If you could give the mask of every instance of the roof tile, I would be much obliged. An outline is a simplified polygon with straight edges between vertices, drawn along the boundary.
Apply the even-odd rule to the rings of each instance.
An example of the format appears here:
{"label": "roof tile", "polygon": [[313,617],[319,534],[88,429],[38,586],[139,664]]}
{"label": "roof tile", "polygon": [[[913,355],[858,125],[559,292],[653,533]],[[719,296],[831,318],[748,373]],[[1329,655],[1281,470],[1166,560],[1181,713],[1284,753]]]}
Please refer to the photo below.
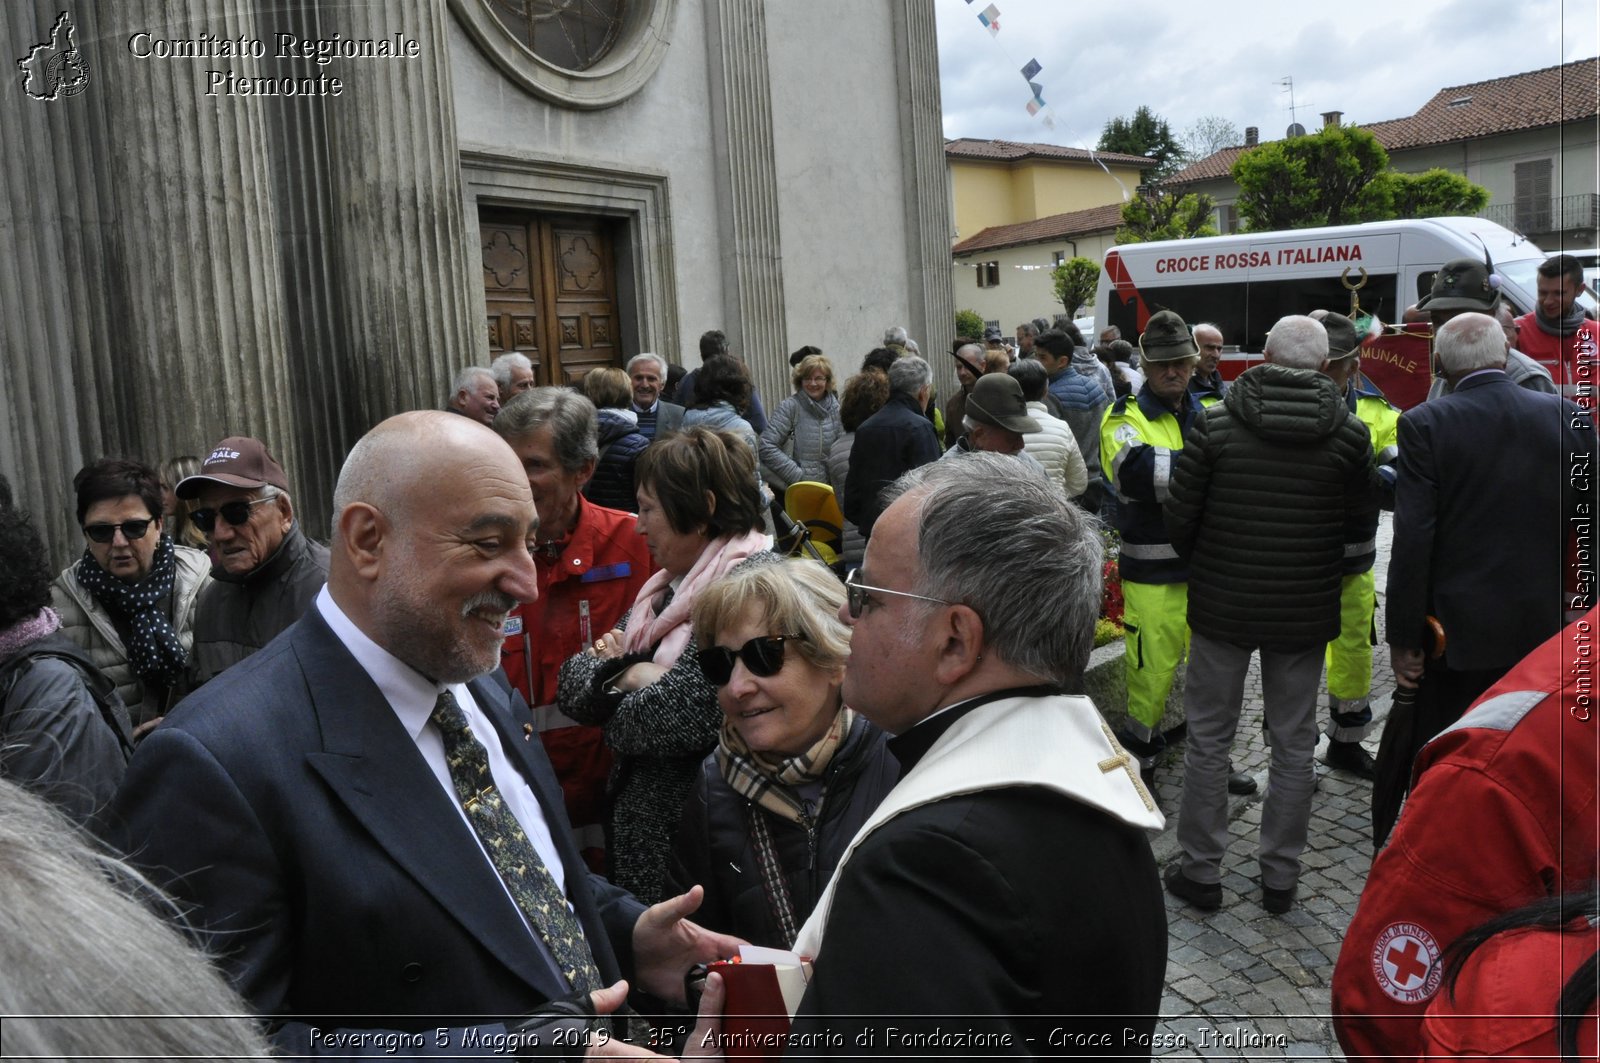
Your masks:
{"label": "roof tile", "polygon": [[1140,156],[1110,152],[1099,152],[1050,144],[961,138],[944,142],[947,158],[1002,161],[1017,161],[1033,158],[1091,162],[1098,160],[1110,165],[1148,167],[1155,165],[1152,160]]}
{"label": "roof tile", "polygon": [[1114,230],[1121,224],[1122,203],[1115,203],[1017,223],[989,227],[953,246],[952,254],[956,256],[1001,249],[1066,237],[1082,236]]}
{"label": "roof tile", "polygon": [[[1440,90],[1412,116],[1370,123],[1360,126],[1371,132],[1388,151],[1394,151],[1463,141],[1546,127],[1595,117],[1600,111],[1600,57]],[[1169,179],[1172,185],[1226,178],[1233,163],[1246,148],[1230,146],[1194,163]]]}

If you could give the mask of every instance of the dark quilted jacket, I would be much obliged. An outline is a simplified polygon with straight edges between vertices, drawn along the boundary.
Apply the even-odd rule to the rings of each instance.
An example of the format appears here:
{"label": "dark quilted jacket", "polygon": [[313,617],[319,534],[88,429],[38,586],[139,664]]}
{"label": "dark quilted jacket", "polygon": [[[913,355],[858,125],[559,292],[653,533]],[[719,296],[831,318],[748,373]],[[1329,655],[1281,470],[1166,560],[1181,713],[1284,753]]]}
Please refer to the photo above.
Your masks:
{"label": "dark quilted jacket", "polygon": [[784,937],[767,897],[749,829],[750,815],[765,816],[799,924],[807,919],[855,834],[898,780],[900,766],[885,744],[885,735],[863,717],[857,716],[851,731],[833,757],[826,772],[821,805],[813,831],[759,809],[726,784],[713,752],[702,762],[700,774],[684,810],[668,872],[669,893],[683,892],[698,882],[705,887],[705,898],[694,920],[708,929],[745,938],[754,944],[787,949],[792,943]]}
{"label": "dark quilted jacket", "polygon": [[1209,407],[1195,424],[1178,459],[1164,513],[1172,544],[1190,563],[1188,618],[1192,629],[1212,638],[1240,645],[1291,648],[1327,642],[1338,634],[1342,562],[1348,545],[1356,549],[1374,538],[1377,515],[1377,482],[1367,428],[1348,409],[1331,380],[1317,372],[1267,364],[1251,368],[1232,385],[1222,402]]}
{"label": "dark quilted jacket", "polygon": [[602,451],[597,461],[593,476],[583,489],[584,496],[595,504],[630,513],[636,511],[634,468],[638,458],[652,441],[638,431],[636,420],[626,417],[621,410],[603,409],[598,412],[598,444]]}

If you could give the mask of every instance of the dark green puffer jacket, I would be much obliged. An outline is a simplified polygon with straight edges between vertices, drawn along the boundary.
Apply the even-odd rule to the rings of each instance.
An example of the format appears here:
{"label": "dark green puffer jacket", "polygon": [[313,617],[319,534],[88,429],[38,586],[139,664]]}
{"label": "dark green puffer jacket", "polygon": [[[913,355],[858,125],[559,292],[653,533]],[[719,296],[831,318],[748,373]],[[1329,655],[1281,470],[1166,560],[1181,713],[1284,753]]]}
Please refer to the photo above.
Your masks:
{"label": "dark green puffer jacket", "polygon": [[1249,369],[1234,382],[1223,401],[1208,408],[1194,425],[1179,456],[1163,515],[1175,549],[1190,562],[1188,617],[1191,628],[1211,638],[1240,645],[1287,649],[1325,643],[1338,635],[1342,561],[1348,551],[1371,545],[1377,522],[1377,481],[1367,427],[1349,411],[1332,381],[1322,374],[1268,363]]}

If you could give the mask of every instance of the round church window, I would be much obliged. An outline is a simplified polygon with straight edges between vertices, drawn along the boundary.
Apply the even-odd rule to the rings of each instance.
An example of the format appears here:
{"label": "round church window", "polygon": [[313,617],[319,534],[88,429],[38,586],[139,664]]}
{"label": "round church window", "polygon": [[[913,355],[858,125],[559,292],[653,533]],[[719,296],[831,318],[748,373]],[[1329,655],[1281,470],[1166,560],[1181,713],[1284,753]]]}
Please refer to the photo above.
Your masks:
{"label": "round church window", "polygon": [[539,97],[564,106],[586,109],[609,107],[626,99],[643,87],[667,52],[671,19],[677,0],[450,0],[450,7],[484,53],[511,79]]}

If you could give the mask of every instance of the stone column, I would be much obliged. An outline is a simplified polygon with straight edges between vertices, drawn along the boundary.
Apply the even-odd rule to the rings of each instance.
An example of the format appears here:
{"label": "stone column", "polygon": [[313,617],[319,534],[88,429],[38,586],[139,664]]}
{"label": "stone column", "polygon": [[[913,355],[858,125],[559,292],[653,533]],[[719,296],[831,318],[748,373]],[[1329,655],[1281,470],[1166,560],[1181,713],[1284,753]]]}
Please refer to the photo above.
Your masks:
{"label": "stone column", "polygon": [[936,357],[954,339],[954,301],[951,277],[952,218],[942,128],[937,41],[933,0],[906,0],[895,8],[896,71],[900,87],[902,166],[911,281],[907,299],[911,310],[909,327],[935,371],[941,394],[950,395],[955,384],[951,359]]}
{"label": "stone column", "polygon": [[[718,164],[726,322],[723,326],[736,350],[743,353],[757,385],[772,405],[790,392],[775,159],[764,0],[705,0],[714,144]],[[687,351],[696,337],[683,337]]]}
{"label": "stone column", "polygon": [[[214,0],[174,0],[161,6],[114,3],[78,5],[69,13],[86,75],[79,92],[46,100],[28,98],[20,78],[7,79],[0,103],[7,116],[8,149],[0,160],[0,304],[4,304],[0,402],[8,411],[0,441],[0,462],[18,478],[21,498],[34,508],[59,555],[81,550],[68,497],[71,476],[86,459],[124,453],[156,463],[174,454],[199,452],[230,431],[268,438],[291,468],[295,460],[289,382],[284,373],[277,259],[260,102],[207,97],[203,85],[204,60],[136,58],[128,38],[147,29],[154,37],[235,36],[251,32],[235,4]],[[53,0],[0,4],[8,57],[26,56],[34,43],[49,42],[61,8]],[[228,60],[243,76],[256,73],[254,59]]]}
{"label": "stone column", "polygon": [[365,0],[358,4],[319,2],[319,33],[359,39],[392,39],[396,33],[419,43],[416,59],[338,60],[325,68],[345,81],[342,95],[324,101],[331,236],[329,243],[336,299],[346,347],[335,355],[349,367],[355,391],[353,436],[398,411],[441,407],[453,373],[480,358],[484,317],[480,275],[469,263],[446,29],[445,3],[419,4],[412,0]]}

